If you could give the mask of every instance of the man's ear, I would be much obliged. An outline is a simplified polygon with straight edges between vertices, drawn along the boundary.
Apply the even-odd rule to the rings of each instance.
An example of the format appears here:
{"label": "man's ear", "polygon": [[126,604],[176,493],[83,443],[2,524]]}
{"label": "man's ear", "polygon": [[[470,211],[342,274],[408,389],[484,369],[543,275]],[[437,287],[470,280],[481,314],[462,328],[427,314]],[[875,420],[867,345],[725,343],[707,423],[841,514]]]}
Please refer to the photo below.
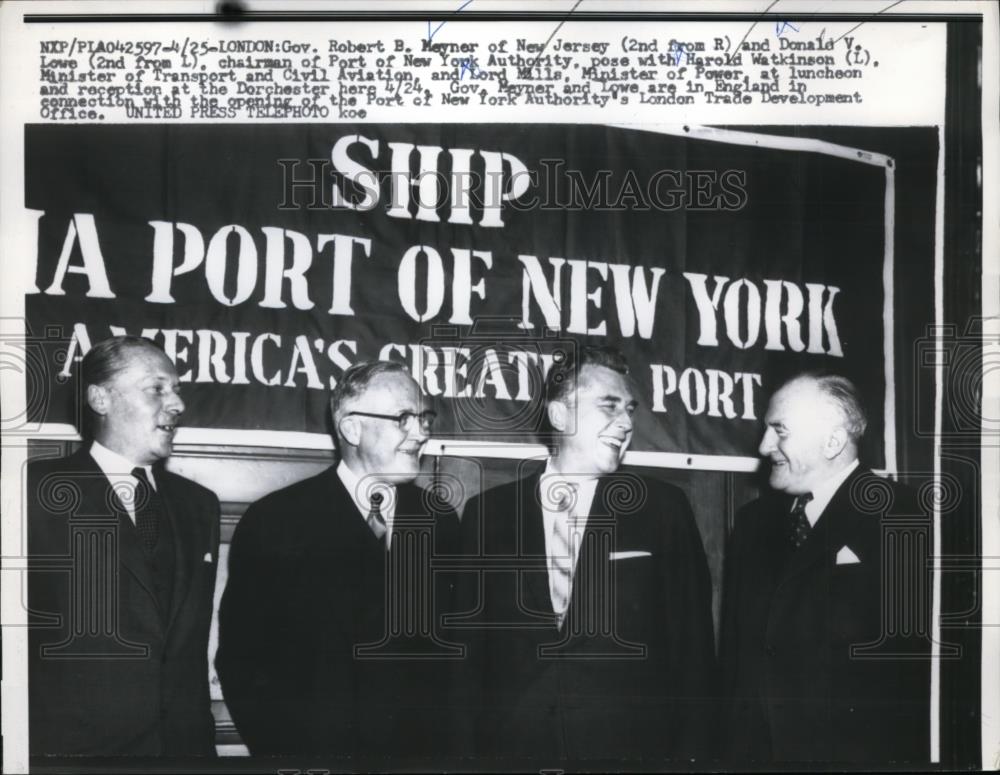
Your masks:
{"label": "man's ear", "polygon": [[848,439],[846,430],[842,427],[837,427],[832,430],[827,439],[823,449],[824,455],[828,460],[832,460],[840,454],[847,444]]}
{"label": "man's ear", "polygon": [[92,385],[87,386],[86,399],[89,407],[95,414],[103,416],[109,413],[109,398],[107,389],[100,385]]}
{"label": "man's ear", "polygon": [[555,430],[561,432],[566,432],[569,419],[569,410],[567,406],[564,402],[556,400],[549,403],[547,407],[547,414],[550,423]]}
{"label": "man's ear", "polygon": [[361,430],[361,424],[357,417],[351,416],[346,416],[341,419],[338,427],[338,431],[342,439],[351,446],[358,446],[360,442]]}

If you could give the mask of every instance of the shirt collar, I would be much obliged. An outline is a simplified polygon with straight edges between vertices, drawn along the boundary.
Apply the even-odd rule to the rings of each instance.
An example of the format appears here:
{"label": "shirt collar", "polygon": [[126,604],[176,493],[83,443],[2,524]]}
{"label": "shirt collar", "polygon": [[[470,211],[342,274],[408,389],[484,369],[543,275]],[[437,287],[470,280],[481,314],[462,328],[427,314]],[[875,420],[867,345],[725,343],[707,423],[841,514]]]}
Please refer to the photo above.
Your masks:
{"label": "shirt collar", "polygon": [[582,486],[587,482],[592,482],[595,487],[599,477],[597,475],[573,474],[569,474],[563,473],[557,470],[554,459],[551,457],[546,458],[546,465],[542,475],[545,476],[553,476],[558,477],[564,480],[576,483]]}
{"label": "shirt collar", "polygon": [[805,511],[811,526],[815,525],[832,498],[837,491],[859,464],[858,458],[832,477],[821,483],[812,493],[813,499],[806,504]]}
{"label": "shirt collar", "polygon": [[555,469],[552,458],[549,458],[540,479],[540,486],[543,511],[555,512],[555,502],[562,493],[564,489],[558,485],[563,482],[572,484],[576,492],[575,504],[572,510],[574,516],[578,519],[586,519],[590,512],[599,477],[593,475],[571,474],[565,474]]}
{"label": "shirt collar", "polygon": [[91,445],[90,454],[104,474],[110,479],[114,479],[127,476],[131,478],[131,473],[134,468],[143,468],[153,489],[157,489],[157,485],[153,474],[151,465],[140,466],[94,440]]}
{"label": "shirt collar", "polygon": [[347,465],[345,461],[341,459],[336,470],[337,474],[356,506],[363,519],[367,520],[371,509],[370,497],[373,492],[380,492],[384,495],[380,510],[390,533],[395,510],[397,490],[395,486],[384,482],[377,482],[370,476],[360,477]]}

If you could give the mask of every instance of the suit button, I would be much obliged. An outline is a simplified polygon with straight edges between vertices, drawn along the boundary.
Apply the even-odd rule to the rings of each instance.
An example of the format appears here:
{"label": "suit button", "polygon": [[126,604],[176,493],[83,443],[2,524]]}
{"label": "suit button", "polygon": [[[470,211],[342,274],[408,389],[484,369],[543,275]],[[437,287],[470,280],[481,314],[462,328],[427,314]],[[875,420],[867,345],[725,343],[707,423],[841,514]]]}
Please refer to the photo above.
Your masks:
{"label": "suit button", "polygon": [[777,649],[772,645],[767,645],[765,651],[768,657],[775,657],[777,654]]}

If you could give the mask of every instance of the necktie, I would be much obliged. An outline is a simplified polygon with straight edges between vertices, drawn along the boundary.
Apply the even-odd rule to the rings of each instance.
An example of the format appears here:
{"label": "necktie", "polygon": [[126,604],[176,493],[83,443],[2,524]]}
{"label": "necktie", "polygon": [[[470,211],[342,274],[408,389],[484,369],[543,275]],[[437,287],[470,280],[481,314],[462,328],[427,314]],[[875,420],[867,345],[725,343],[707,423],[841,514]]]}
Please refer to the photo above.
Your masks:
{"label": "necktie", "polygon": [[384,498],[382,492],[373,492],[370,497],[370,510],[367,519],[367,523],[375,535],[380,540],[384,538],[387,532],[387,525],[380,508]]}
{"label": "necktie", "polygon": [[552,555],[552,576],[550,580],[554,613],[557,617],[558,625],[561,628],[566,616],[571,595],[574,560],[572,549],[572,534],[571,530],[572,506],[575,499],[575,486],[571,485],[572,493],[564,493],[555,506],[555,517],[553,524],[551,547]]}
{"label": "necktie", "polygon": [[790,514],[790,540],[793,546],[797,549],[805,542],[812,528],[805,511],[806,505],[813,497],[811,493],[806,493],[796,497]]}
{"label": "necktie", "polygon": [[147,554],[152,555],[158,540],[161,511],[160,498],[156,490],[152,488],[144,468],[136,466],[130,474],[138,480],[135,490],[135,523],[144,548]]}

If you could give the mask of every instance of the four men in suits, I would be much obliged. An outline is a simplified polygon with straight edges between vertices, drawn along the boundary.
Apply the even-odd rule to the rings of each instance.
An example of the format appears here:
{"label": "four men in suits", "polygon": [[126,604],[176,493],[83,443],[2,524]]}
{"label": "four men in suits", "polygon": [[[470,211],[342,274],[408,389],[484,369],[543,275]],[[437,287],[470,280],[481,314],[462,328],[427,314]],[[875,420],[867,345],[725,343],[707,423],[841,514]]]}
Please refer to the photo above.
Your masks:
{"label": "four men in suits", "polygon": [[463,683],[474,724],[475,757],[500,769],[606,765],[656,768],[706,754],[714,658],[710,579],[700,538],[687,498],[676,487],[617,471],[632,438],[635,400],[623,356],[611,348],[586,347],[551,368],[546,381],[546,414],[553,430],[552,456],[514,482],[469,500],[462,523],[464,560],[476,569],[462,574],[459,597],[470,639]]}
{"label": "four men in suits", "polygon": [[867,423],[855,385],[840,376],[804,376],[789,381],[771,398],[760,453],[770,465],[770,492],[739,511],[726,560],[720,655],[726,698],[720,748],[730,763],[810,762],[865,764],[909,764],[929,762],[929,636],[930,593],[924,570],[929,537],[913,492],[859,468],[858,445]]}
{"label": "four men in suits", "polygon": [[92,439],[70,457],[30,462],[27,481],[30,633],[29,654],[30,749],[32,754],[69,755],[214,756],[214,726],[209,699],[207,651],[219,542],[219,500],[208,490],[163,468],[162,463],[170,454],[178,420],[184,408],[173,363],[151,341],[122,335],[97,344],[86,354],[81,367]]}
{"label": "four men in suits", "polygon": [[373,362],[355,365],[344,373],[330,400],[340,462],[318,475],[274,493],[253,504],[239,523],[231,548],[228,584],[220,607],[220,644],[216,662],[228,708],[252,754],[323,754],[326,761],[339,758],[352,769],[434,765],[444,756],[450,742],[445,718],[451,661],[461,650],[443,642],[435,630],[441,614],[449,607],[450,592],[444,574],[432,572],[431,556],[457,553],[458,521],[454,512],[413,484],[434,414],[424,409],[419,387],[399,363]]}
{"label": "four men in suits", "polygon": [[[424,409],[419,388],[401,364],[371,361],[348,369],[330,399],[340,463],[332,469],[267,496],[247,510],[233,540],[229,581],[221,608],[217,667],[231,713],[252,754],[327,754],[358,766],[438,765],[466,737],[465,753],[503,768],[619,764],[654,768],[706,758],[715,691],[710,582],[702,544],[686,497],[673,486],[618,471],[632,436],[636,403],[623,356],[611,348],[586,347],[548,371],[545,410],[552,431],[551,456],[511,483],[469,500],[461,527],[461,553],[468,564],[455,602],[449,576],[432,569],[432,559],[460,551],[456,514],[413,484],[434,414]],[[723,700],[718,749],[726,762],[922,763],[929,759],[929,601],[916,539],[891,543],[906,551],[886,552],[893,521],[911,531],[920,512],[911,492],[858,467],[858,445],[867,422],[855,387],[843,377],[804,375],[785,384],[770,400],[760,452],[770,463],[770,492],[740,510],[727,554],[720,651]],[[154,343],[117,336],[91,348],[81,365],[92,441],[67,459],[33,461],[28,470],[31,750],[33,754],[189,756],[214,754],[206,653],[219,542],[218,501],[210,491],[163,469],[183,407],[175,368]],[[457,609],[469,652],[456,671],[457,648],[438,631],[443,612]]]}

